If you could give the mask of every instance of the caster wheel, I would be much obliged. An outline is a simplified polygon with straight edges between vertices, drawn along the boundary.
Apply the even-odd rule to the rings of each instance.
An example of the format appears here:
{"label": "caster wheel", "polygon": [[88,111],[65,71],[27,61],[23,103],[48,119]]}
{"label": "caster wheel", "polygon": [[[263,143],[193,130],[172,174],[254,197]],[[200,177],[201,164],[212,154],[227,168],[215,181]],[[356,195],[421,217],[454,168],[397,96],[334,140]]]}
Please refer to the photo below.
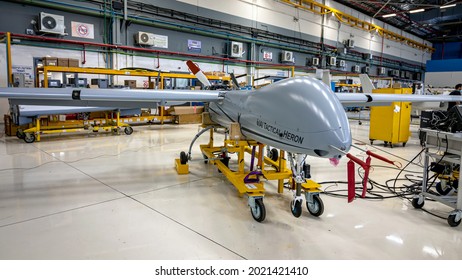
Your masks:
{"label": "caster wheel", "polygon": [[447,219],[448,224],[452,227],[456,227],[457,226],[461,223],[461,219],[459,218],[457,221],[457,215],[455,214],[450,214]]}
{"label": "caster wheel", "polygon": [[370,139],[370,144],[373,145],[374,140]]}
{"label": "caster wheel", "polygon": [[436,188],[437,192],[441,195],[445,195],[449,194],[450,190],[451,192],[451,187],[447,186],[443,187],[441,182],[439,182],[436,184]]}
{"label": "caster wheel", "polygon": [[[424,199],[420,197],[414,197],[412,200],[412,204],[414,208],[419,209],[421,209],[424,205]],[[419,200],[421,199],[422,201],[420,202]]]}
{"label": "caster wheel", "polygon": [[406,142],[403,142],[402,146],[405,147],[406,146]]}
{"label": "caster wheel", "polygon": [[25,137],[25,133],[23,131],[19,130],[16,132],[16,136],[20,139],[24,139]]}
{"label": "caster wheel", "polygon": [[203,153],[204,163],[205,164],[209,163],[208,162],[208,157],[204,154]]}
{"label": "caster wheel", "polygon": [[301,202],[302,201],[298,200],[296,201],[292,201],[291,204],[291,211],[294,216],[297,217],[297,218],[301,216],[302,211]]}
{"label": "caster wheel", "polygon": [[113,130],[112,128],[112,132],[115,134],[116,134],[120,131],[119,130],[118,128],[114,128]]}
{"label": "caster wheel", "polygon": [[388,142],[384,142],[384,147],[387,147],[388,146]]}
{"label": "caster wheel", "polygon": [[28,143],[33,143],[35,140],[36,139],[34,134],[28,133],[26,133],[24,139],[25,142]]}
{"label": "caster wheel", "polygon": [[266,217],[266,210],[262,199],[256,199],[255,202],[255,207],[250,207],[250,210],[253,218],[258,222],[263,222]]}
{"label": "caster wheel", "polygon": [[313,202],[311,203],[310,204],[307,200],[306,205],[308,210],[311,215],[318,217],[322,215],[324,210],[324,206],[322,201],[319,195],[315,195],[314,197],[313,195]]}
{"label": "caster wheel", "polygon": [[180,163],[182,164],[186,164],[188,160],[188,158],[185,152],[183,150],[180,154]]}
{"label": "caster wheel", "polygon": [[269,153],[268,156],[272,161],[277,161],[279,157],[278,152],[278,150],[274,148],[272,148]]}
{"label": "caster wheel", "polygon": [[124,131],[126,135],[131,135],[133,132],[133,128],[131,127],[125,127]]}

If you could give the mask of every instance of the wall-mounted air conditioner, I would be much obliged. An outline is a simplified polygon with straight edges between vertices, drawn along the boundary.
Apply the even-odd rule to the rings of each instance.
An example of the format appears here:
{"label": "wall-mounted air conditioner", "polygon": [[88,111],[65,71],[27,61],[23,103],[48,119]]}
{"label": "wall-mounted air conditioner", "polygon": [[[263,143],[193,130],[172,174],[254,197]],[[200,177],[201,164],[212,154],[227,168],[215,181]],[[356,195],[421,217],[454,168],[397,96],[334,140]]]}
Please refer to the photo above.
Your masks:
{"label": "wall-mounted air conditioner", "polygon": [[232,41],[230,44],[230,49],[229,51],[230,57],[235,58],[241,58],[243,55],[243,44],[242,42],[238,42]]}
{"label": "wall-mounted air conditioner", "polygon": [[352,66],[352,67],[351,71],[355,73],[359,73],[360,71],[361,70],[359,65],[356,65]]}
{"label": "wall-mounted air conditioner", "polygon": [[281,54],[281,62],[294,62],[294,59],[293,52],[289,51],[283,51]]}
{"label": "wall-mounted air conditioner", "polygon": [[391,70],[389,72],[389,76],[396,77],[400,77],[400,71],[396,69]]}
{"label": "wall-mounted air conditioner", "polygon": [[386,73],[386,68],[384,67],[378,67],[377,70],[377,74],[380,75],[385,75]]}
{"label": "wall-mounted air conditioner", "polygon": [[372,60],[373,59],[373,55],[370,53],[363,53],[363,59],[366,60]]}
{"label": "wall-mounted air conditioner", "polygon": [[40,12],[39,19],[39,30],[40,32],[57,34],[64,35],[65,35],[65,31],[64,16]]}
{"label": "wall-mounted air conditioner", "polygon": [[346,67],[346,61],[344,60],[339,60],[338,62],[338,66],[344,68],[342,67]]}
{"label": "wall-mounted air conditioner", "polygon": [[355,44],[354,40],[350,39],[349,39],[345,41],[345,46],[349,48],[354,48]]}
{"label": "wall-mounted air conditioner", "polygon": [[135,40],[136,44],[141,45],[149,46],[153,46],[154,44],[155,35],[154,34],[140,31],[135,34]]}
{"label": "wall-mounted air conditioner", "polygon": [[313,57],[311,60],[311,65],[314,66],[319,66],[320,62],[320,59],[317,57]]}
{"label": "wall-mounted air conditioner", "polygon": [[369,74],[370,68],[369,66],[364,66],[363,68],[362,66],[361,72],[364,74]]}
{"label": "wall-mounted air conditioner", "polygon": [[336,66],[336,57],[328,57],[328,64],[331,66]]}

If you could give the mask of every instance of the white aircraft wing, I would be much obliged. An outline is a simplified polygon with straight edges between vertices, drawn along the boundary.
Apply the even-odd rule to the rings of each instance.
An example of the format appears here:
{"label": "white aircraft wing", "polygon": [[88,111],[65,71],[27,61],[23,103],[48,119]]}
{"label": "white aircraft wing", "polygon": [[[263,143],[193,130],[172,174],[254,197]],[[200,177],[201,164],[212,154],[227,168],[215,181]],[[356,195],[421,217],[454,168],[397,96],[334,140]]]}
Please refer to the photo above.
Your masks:
{"label": "white aircraft wing", "polygon": [[461,96],[437,95],[425,95],[403,94],[378,94],[370,93],[372,94],[364,93],[335,93],[340,102],[345,106],[384,106],[389,105],[393,102],[409,102],[413,103],[432,102],[461,102]]}
{"label": "white aircraft wing", "polygon": [[29,88],[0,88],[0,98],[8,98],[10,103],[14,105],[42,105],[65,106],[80,106],[128,108],[153,108],[160,105],[166,106],[179,104],[192,101],[199,102],[209,102],[218,101],[224,98],[224,91],[194,90],[154,90],[98,89],[76,88],[49,88],[45,89]]}

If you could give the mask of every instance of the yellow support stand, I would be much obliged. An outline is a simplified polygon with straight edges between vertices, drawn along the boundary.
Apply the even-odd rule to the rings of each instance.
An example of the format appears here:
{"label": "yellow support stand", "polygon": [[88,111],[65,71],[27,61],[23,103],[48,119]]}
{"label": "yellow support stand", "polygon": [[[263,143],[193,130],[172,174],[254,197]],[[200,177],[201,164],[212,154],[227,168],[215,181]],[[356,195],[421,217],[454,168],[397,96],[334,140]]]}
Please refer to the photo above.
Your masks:
{"label": "yellow support stand", "polygon": [[189,165],[187,164],[181,164],[180,159],[176,158],[178,159],[175,159],[175,167],[177,171],[178,174],[188,174],[189,172]]}
{"label": "yellow support stand", "polygon": [[[256,221],[261,222],[265,219],[266,211],[263,202],[263,198],[265,194],[264,182],[270,180],[278,180],[278,193],[282,193],[286,182],[293,186],[292,182],[293,178],[292,171],[286,167],[287,163],[284,151],[280,151],[280,157],[275,161],[268,157],[264,156],[264,145],[253,140],[225,140],[223,146],[214,146],[214,129],[209,129],[210,135],[208,144],[200,145],[201,151],[208,163],[215,165],[218,169],[233,185],[236,189],[239,196],[248,196],[250,209],[253,217]],[[309,210],[312,215],[317,216],[321,215],[323,210],[322,202],[319,197],[320,189],[320,185],[312,180],[308,180],[300,185],[305,194]],[[175,159],[175,167],[179,175],[189,173],[188,164],[181,164],[180,159]],[[228,154],[237,154],[237,167],[229,168],[229,159]],[[246,166],[245,161],[246,153],[251,155],[253,162]]]}
{"label": "yellow support stand", "polygon": [[90,121],[77,120],[61,121],[50,121],[45,124],[47,125],[42,125],[39,117],[35,119],[35,126],[24,130],[20,133],[25,137],[23,138],[27,143],[31,143],[35,141],[40,142],[42,134],[52,134],[76,132],[82,132],[90,129],[95,133],[101,130],[108,132],[120,133],[121,129],[124,129],[125,134],[130,135],[133,131],[132,127],[127,123],[121,121],[120,112],[116,112],[115,120],[111,114],[110,118],[106,112],[104,119],[97,119]]}

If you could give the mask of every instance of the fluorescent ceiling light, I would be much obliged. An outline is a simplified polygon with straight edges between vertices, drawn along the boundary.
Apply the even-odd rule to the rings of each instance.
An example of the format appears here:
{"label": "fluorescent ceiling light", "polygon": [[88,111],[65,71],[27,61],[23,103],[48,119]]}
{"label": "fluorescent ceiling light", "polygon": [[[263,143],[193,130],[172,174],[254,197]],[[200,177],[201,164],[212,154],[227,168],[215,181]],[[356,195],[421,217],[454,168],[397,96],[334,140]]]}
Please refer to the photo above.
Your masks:
{"label": "fluorescent ceiling light", "polygon": [[457,5],[455,4],[451,4],[449,5],[441,6],[440,9],[451,8],[449,7],[454,7]]}
{"label": "fluorescent ceiling light", "polygon": [[396,16],[396,13],[392,13],[392,14],[383,15],[383,18],[393,17]]}
{"label": "fluorescent ceiling light", "polygon": [[412,13],[417,13],[425,11],[425,9],[421,8],[423,9],[410,10],[409,13],[414,14]]}

